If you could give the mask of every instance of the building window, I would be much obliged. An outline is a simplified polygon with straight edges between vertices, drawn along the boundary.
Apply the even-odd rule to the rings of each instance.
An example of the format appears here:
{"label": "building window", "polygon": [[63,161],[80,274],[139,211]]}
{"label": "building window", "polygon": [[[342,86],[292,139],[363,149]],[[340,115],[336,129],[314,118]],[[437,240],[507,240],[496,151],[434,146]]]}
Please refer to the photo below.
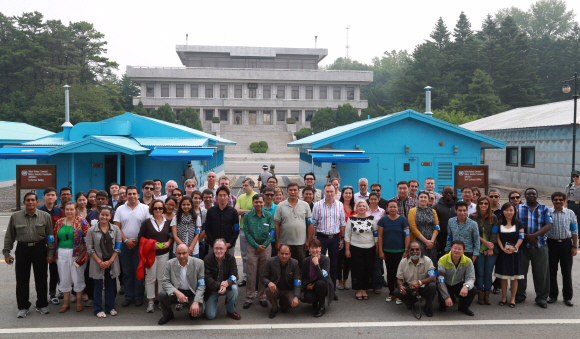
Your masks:
{"label": "building window", "polygon": [[264,85],[263,88],[263,99],[271,99],[271,86],[269,85]]}
{"label": "building window", "polygon": [[305,89],[305,99],[313,99],[313,86],[306,86]]}
{"label": "building window", "polygon": [[184,97],[184,84],[176,84],[176,97]]}
{"label": "building window", "polygon": [[529,147],[521,147],[521,166],[524,167],[529,167],[534,168],[535,166],[535,148],[536,147],[533,146]]}
{"label": "building window", "polygon": [[298,123],[300,120],[300,115],[301,111],[296,110],[292,110],[294,111],[291,111],[291,117],[295,118]]}
{"label": "building window", "polygon": [[518,147],[506,147],[506,165],[509,166],[518,166]]}
{"label": "building window", "polygon": [[214,111],[212,110],[204,110],[205,118],[206,121],[210,121],[212,120]]}
{"label": "building window", "polygon": [[341,98],[341,87],[333,87],[333,99],[336,100],[340,100]]}
{"label": "building window", "polygon": [[485,149],[481,149],[480,152],[480,164],[485,164]]}
{"label": "building window", "polygon": [[216,58],[210,57],[203,57],[201,61],[202,67],[215,67],[216,63]]}
{"label": "building window", "polygon": [[154,97],[154,83],[147,83],[146,86],[146,97]]}
{"label": "building window", "polygon": [[289,60],[288,59],[284,59],[280,58],[282,59],[276,59],[275,62],[275,68],[278,69],[288,69],[288,64]]}
{"label": "building window", "polygon": [[276,98],[281,99],[285,99],[285,86],[277,86],[277,91]]}
{"label": "building window", "polygon": [[273,69],[274,67],[274,60],[260,60],[260,68],[265,69]]}
{"label": "building window", "polygon": [[220,98],[227,98],[228,96],[228,85],[220,85]]}
{"label": "building window", "polygon": [[299,96],[299,86],[292,86],[292,91],[291,96],[292,94],[292,99],[297,99],[301,98]]}
{"label": "building window", "polygon": [[217,67],[220,68],[230,68],[230,58],[216,58],[217,62]]}
{"label": "building window", "polygon": [[245,59],[233,59],[231,60],[232,68],[245,68]]}
{"label": "building window", "polygon": [[325,86],[320,86],[319,91],[320,89],[319,98],[320,99],[327,99],[327,87]]}
{"label": "building window", "polygon": [[354,87],[347,87],[347,100],[354,100]]}
{"label": "building window", "polygon": [[286,120],[286,111],[284,110],[280,110],[276,111],[277,113],[277,121],[279,121],[281,122]]}
{"label": "building window", "polygon": [[161,97],[169,97],[169,84],[161,84]]}
{"label": "building window", "polygon": [[303,68],[306,69],[316,69],[316,60],[310,60],[306,59],[304,60],[303,61]]}
{"label": "building window", "polygon": [[209,84],[205,85],[205,98],[212,98],[214,97],[213,92],[213,86],[212,84]]}
{"label": "building window", "polygon": [[402,164],[404,165],[403,171],[406,172],[410,172],[410,163],[406,163]]}
{"label": "building window", "polygon": [[242,85],[235,85],[234,88],[234,98],[242,98]]}
{"label": "building window", "polygon": [[311,110],[309,111],[305,111],[305,121],[311,121],[313,117],[314,113],[315,112]]}
{"label": "building window", "polygon": [[263,111],[263,125],[271,125],[271,111]]}
{"label": "building window", "polygon": [[221,110],[219,111],[220,113],[219,115],[220,121],[228,121],[228,110]]}
{"label": "building window", "polygon": [[248,68],[258,68],[258,60],[256,59],[249,59],[247,60],[248,64]]}
{"label": "building window", "polygon": [[199,85],[195,84],[192,84],[191,87],[191,97],[194,98],[198,98],[199,96]]}
{"label": "building window", "polygon": [[249,88],[248,93],[249,98],[251,98],[255,99],[257,96],[257,89],[250,89]]}

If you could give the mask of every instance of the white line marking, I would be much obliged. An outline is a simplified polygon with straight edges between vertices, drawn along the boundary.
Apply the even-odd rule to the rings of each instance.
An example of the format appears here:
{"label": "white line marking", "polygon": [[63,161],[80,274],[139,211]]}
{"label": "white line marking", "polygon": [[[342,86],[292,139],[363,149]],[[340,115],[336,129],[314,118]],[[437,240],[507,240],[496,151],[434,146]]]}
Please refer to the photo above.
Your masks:
{"label": "white line marking", "polygon": [[265,324],[231,325],[227,324],[221,325],[201,325],[197,326],[193,325],[165,326],[126,326],[92,327],[62,327],[40,328],[24,328],[0,329],[0,334],[37,333],[61,333],[65,332],[69,333],[80,332],[118,332],[171,331],[202,330],[253,330],[260,329],[264,330],[285,329],[339,328],[398,327],[403,327],[407,326],[411,327],[446,326],[463,326],[468,325],[472,326],[503,325],[544,325],[567,324],[580,324],[580,319],[516,319],[512,320],[474,320],[452,321],[412,321],[390,322],[324,323],[280,324]]}

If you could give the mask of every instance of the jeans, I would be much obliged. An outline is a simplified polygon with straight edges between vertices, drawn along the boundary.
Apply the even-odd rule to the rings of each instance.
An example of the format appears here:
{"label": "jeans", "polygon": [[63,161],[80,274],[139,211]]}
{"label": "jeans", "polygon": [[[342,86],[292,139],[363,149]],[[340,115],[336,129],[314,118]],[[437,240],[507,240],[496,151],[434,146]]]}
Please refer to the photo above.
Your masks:
{"label": "jeans", "polygon": [[493,271],[496,263],[497,255],[487,256],[480,254],[475,262],[476,278],[475,284],[478,290],[489,291],[491,290],[492,281],[493,275]]}
{"label": "jeans", "polygon": [[104,271],[104,279],[94,279],[94,298],[93,302],[94,312],[95,315],[103,311],[102,303],[103,281],[105,285],[105,312],[108,313],[115,308],[115,300],[116,294],[115,290],[116,284],[116,280],[111,277],[110,269],[109,268]]}
{"label": "jeans", "polygon": [[122,263],[123,273],[123,281],[125,288],[125,299],[132,300],[142,299],[144,294],[144,287],[143,280],[137,280],[136,275],[139,262],[139,244],[131,250],[127,248],[126,244],[122,244],[122,248],[120,256],[120,259]]}
{"label": "jeans", "polygon": [[235,284],[233,284],[230,290],[226,290],[225,294],[219,294],[217,291],[211,292],[210,296],[206,303],[205,310],[206,317],[209,321],[216,317],[217,311],[218,298],[225,295],[227,300],[226,307],[226,311],[229,313],[235,313],[235,303],[237,299],[238,293],[238,286]]}
{"label": "jeans", "polygon": [[375,254],[374,259],[373,271],[372,284],[372,288],[375,290],[382,290],[383,285],[382,284],[384,273],[383,261],[379,256]]}
{"label": "jeans", "polygon": [[[427,284],[423,287],[418,289],[419,294],[425,301],[425,308],[432,309],[432,303],[435,297],[437,290],[436,284],[432,282]],[[401,299],[402,302],[407,306],[411,305],[417,300],[412,298],[411,293],[413,289],[406,283],[402,287],[398,287],[393,291],[393,295],[397,298]],[[401,294],[401,289],[405,289],[405,294]]]}
{"label": "jeans", "polygon": [[[239,235],[240,249],[242,260],[243,276],[243,280],[247,280],[247,270],[246,272],[247,264],[247,241],[245,235],[244,229],[240,229],[239,231]],[[234,246],[231,247],[234,248]],[[234,245],[236,244],[231,244]]]}
{"label": "jeans", "polygon": [[[163,317],[168,318],[174,315],[171,309],[171,304],[177,304],[178,302],[177,296],[174,294],[170,295],[169,296],[165,290],[161,289],[159,293],[158,298],[162,311]],[[193,303],[195,298],[195,294],[192,291],[179,289],[179,291],[185,295],[188,299],[188,305],[187,310],[189,314],[189,309]],[[200,317],[204,312],[204,304],[200,302],[199,305],[199,313],[195,318]]]}
{"label": "jeans", "polygon": [[205,256],[206,244],[205,240],[200,242],[199,243],[199,259],[203,260]]}

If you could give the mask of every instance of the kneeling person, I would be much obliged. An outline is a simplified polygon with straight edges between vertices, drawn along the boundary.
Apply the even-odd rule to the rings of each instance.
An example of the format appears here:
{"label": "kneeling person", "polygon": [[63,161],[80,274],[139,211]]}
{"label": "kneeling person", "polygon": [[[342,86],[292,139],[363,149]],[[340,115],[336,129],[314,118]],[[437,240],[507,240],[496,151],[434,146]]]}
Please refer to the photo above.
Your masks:
{"label": "kneeling person", "polygon": [[235,311],[235,305],[238,295],[238,287],[236,283],[238,274],[236,261],[234,255],[227,252],[226,239],[220,238],[215,240],[213,247],[212,246],[213,253],[209,253],[204,257],[205,271],[205,277],[207,285],[207,290],[205,294],[206,306],[205,312],[207,320],[211,320],[216,317],[218,300],[220,296],[226,296],[226,310],[229,317],[235,320],[240,320],[241,316]]}
{"label": "kneeling person", "polygon": [[321,254],[321,243],[317,238],[312,238],[309,243],[310,257],[305,258],[302,265],[301,284],[304,295],[303,303],[312,303],[314,309],[316,309],[314,317],[321,317],[325,312],[325,298],[329,306],[334,297],[334,285],[332,280],[329,275],[330,265],[330,259],[326,256]]}
{"label": "kneeling person", "polygon": [[436,271],[432,261],[422,253],[419,241],[412,241],[408,247],[408,256],[402,259],[399,265],[396,277],[398,287],[394,292],[395,297],[401,299],[410,310],[416,297],[412,291],[417,291],[418,295],[425,298],[425,307],[424,312],[427,317],[432,317],[432,303],[434,299],[437,288],[435,284],[436,278]]}
{"label": "kneeling person", "polygon": [[291,255],[289,245],[281,245],[278,256],[273,257],[268,260],[265,266],[261,280],[262,284],[266,287],[266,296],[272,307],[269,317],[274,318],[278,311],[278,300],[280,300],[280,310],[284,313],[291,308],[297,307],[301,304],[299,300],[300,294],[300,271],[297,259],[290,258]]}
{"label": "kneeling person", "polygon": [[470,316],[475,315],[469,308],[474,298],[477,293],[477,289],[474,285],[475,277],[474,265],[470,258],[464,255],[465,245],[461,240],[456,240],[451,243],[451,252],[439,258],[438,269],[439,311],[445,312],[447,307],[453,306],[453,300],[452,296],[459,295],[459,301],[458,310]]}
{"label": "kneeling person", "polygon": [[204,264],[202,260],[189,256],[189,250],[186,244],[180,244],[176,250],[176,258],[169,260],[166,265],[162,281],[162,289],[159,293],[158,297],[161,305],[163,316],[158,322],[161,326],[175,317],[171,309],[171,304],[182,303],[189,303],[189,316],[192,320],[199,317],[203,312],[203,305],[205,288],[204,269]]}

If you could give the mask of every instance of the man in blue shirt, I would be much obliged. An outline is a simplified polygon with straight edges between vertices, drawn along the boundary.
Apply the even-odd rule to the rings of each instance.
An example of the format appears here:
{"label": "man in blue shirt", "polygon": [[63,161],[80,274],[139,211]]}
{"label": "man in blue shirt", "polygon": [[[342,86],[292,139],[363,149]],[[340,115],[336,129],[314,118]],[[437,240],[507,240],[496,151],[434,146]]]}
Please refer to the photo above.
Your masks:
{"label": "man in blue shirt", "polygon": [[552,216],[548,207],[537,202],[537,190],[533,188],[528,188],[525,192],[526,201],[516,207],[517,216],[523,224],[525,232],[524,245],[522,245],[523,269],[524,279],[519,280],[516,298],[516,303],[521,303],[526,299],[527,275],[530,263],[531,263],[535,291],[536,295],[535,302],[542,308],[547,308],[547,299],[549,295],[550,288],[549,281],[549,255],[545,235],[552,228]]}
{"label": "man in blue shirt", "polygon": [[477,223],[467,217],[468,211],[468,204],[460,200],[455,206],[457,216],[448,220],[448,235],[445,249],[446,253],[450,251],[453,240],[461,240],[464,244],[464,255],[466,256],[474,262],[479,254],[480,250],[480,246],[479,229]]}

